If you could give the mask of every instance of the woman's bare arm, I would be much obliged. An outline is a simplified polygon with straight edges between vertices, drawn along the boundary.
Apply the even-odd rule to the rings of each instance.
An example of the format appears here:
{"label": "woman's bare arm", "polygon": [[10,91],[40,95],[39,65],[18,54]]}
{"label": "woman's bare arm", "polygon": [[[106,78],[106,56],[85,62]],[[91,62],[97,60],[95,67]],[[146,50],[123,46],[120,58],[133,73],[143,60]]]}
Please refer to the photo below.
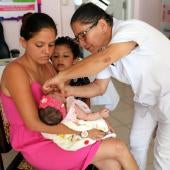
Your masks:
{"label": "woman's bare arm", "polygon": [[38,115],[38,107],[32,94],[30,83],[30,79],[28,75],[25,71],[20,65],[16,63],[13,63],[6,67],[4,74],[2,78],[1,89],[5,95],[12,97],[13,101],[14,101],[19,112],[26,126],[30,129],[34,131],[44,132],[51,133],[63,133],[70,134],[80,133],[69,128],[62,124],[57,125],[53,126],[49,126],[41,122]]}
{"label": "woman's bare arm", "polygon": [[[80,132],[78,131],[73,130],[61,123],[57,125],[51,126],[49,126],[45,124],[39,119],[38,112],[38,107],[32,94],[30,83],[30,79],[28,75],[23,68],[19,64],[15,63],[10,63],[5,70],[4,74],[2,78],[1,87],[1,89],[6,96],[12,97],[13,102],[14,101],[23,121],[28,128],[34,131],[40,132],[44,132],[52,134],[80,134]],[[96,129],[91,129],[93,130],[89,130],[89,137],[96,138],[102,138],[104,135],[104,133]]]}

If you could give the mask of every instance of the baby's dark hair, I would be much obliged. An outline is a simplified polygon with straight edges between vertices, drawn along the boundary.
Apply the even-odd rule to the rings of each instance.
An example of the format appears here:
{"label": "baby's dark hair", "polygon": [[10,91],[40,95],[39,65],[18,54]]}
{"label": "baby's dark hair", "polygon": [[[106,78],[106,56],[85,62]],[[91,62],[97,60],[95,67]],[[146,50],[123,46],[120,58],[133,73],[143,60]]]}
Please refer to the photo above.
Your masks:
{"label": "baby's dark hair", "polygon": [[20,31],[20,36],[24,38],[25,40],[29,40],[30,39],[40,31],[45,28],[49,28],[53,29],[56,35],[57,35],[57,30],[56,25],[52,18],[48,15],[44,13],[27,13],[23,15],[22,21],[22,25]]}
{"label": "baby's dark hair", "polygon": [[55,45],[65,45],[69,46],[69,47],[71,50],[74,56],[74,59],[76,59],[80,57],[82,58],[83,56],[82,52],[79,46],[74,40],[74,39],[71,38],[67,36],[61,36],[63,37],[58,37],[55,42]]}
{"label": "baby's dark hair", "polygon": [[79,22],[83,24],[87,24],[96,23],[97,26],[97,22],[101,19],[103,19],[111,26],[113,26],[113,17],[107,13],[102,9],[96,5],[92,3],[89,2],[89,3],[82,4],[74,13],[71,19],[71,20],[70,24],[72,25],[73,23],[78,21]]}
{"label": "baby's dark hair", "polygon": [[49,106],[45,108],[39,108],[39,112],[38,112],[40,120],[44,123],[48,125],[56,125],[61,122],[62,118],[63,119],[62,115],[60,111],[52,107]]}

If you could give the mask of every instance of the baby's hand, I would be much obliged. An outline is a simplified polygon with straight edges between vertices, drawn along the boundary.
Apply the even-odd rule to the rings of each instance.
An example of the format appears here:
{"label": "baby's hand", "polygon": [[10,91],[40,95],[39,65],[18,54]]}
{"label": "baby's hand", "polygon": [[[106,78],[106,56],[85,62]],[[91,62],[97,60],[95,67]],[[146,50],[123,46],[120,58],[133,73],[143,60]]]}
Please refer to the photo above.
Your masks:
{"label": "baby's hand", "polygon": [[110,110],[105,108],[101,110],[100,113],[101,117],[104,118],[108,118],[109,116],[109,114]]}

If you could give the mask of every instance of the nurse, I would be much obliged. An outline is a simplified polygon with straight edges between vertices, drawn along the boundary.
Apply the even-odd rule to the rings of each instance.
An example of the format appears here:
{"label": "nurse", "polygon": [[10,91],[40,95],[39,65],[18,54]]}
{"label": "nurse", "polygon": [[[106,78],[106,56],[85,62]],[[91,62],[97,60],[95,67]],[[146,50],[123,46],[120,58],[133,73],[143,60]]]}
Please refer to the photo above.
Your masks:
{"label": "nurse", "polygon": [[[170,49],[170,41],[161,32],[144,22],[133,19],[134,20],[121,21],[114,19],[104,11],[92,3],[88,3],[79,7],[72,16],[71,22],[71,26],[77,41],[81,46],[92,53],[92,54],[68,69],[61,72],[56,76],[45,83],[44,88],[45,91],[50,91],[54,85],[55,85],[63,91],[65,90],[68,95],[83,96],[98,95],[104,93],[109,81],[110,77],[113,77],[124,83],[130,85],[134,93],[134,118],[130,136],[130,144],[131,150],[140,167],[140,170],[146,170],[147,153],[150,141],[151,141],[153,132],[157,126],[154,144],[154,169],[159,170],[168,170],[170,166],[170,79],[167,78],[170,72],[170,57],[169,53]],[[97,75],[97,79],[89,86],[85,86],[81,88],[73,88],[64,86],[64,84],[68,79],[97,74],[100,70],[104,70]]]}

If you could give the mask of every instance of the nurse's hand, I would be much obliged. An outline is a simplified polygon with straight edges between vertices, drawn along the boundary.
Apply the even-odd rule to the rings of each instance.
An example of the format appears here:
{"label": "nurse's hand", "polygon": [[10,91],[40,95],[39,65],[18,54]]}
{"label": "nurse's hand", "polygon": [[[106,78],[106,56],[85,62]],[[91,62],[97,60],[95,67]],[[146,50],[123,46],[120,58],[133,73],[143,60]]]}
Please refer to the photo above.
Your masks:
{"label": "nurse's hand", "polygon": [[59,92],[64,93],[64,82],[60,80],[59,76],[58,75],[46,81],[43,86],[43,92],[47,94],[50,93],[57,91],[57,92],[61,91]]}

